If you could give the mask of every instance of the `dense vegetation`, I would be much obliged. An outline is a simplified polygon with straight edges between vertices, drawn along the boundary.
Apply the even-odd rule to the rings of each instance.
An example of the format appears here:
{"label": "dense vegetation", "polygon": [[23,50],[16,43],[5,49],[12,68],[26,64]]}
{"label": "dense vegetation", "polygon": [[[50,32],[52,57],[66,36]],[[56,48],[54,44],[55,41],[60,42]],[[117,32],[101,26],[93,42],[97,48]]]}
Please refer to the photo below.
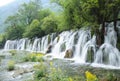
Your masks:
{"label": "dense vegetation", "polygon": [[[3,44],[5,40],[12,39],[19,39],[25,37],[30,38],[41,37],[47,34],[49,34],[55,32],[61,32],[67,30],[74,29],[78,29],[82,27],[86,27],[89,26],[94,32],[98,32],[96,34],[99,41],[98,40],[97,44],[100,45],[103,43],[105,31],[105,22],[109,22],[114,21],[115,30],[117,31],[116,25],[116,21],[119,20],[120,16],[119,12],[120,10],[120,4],[119,6],[120,0],[51,0],[52,3],[56,3],[57,5],[61,6],[62,10],[59,14],[57,12],[57,14],[48,9],[43,9],[41,6],[41,2],[40,0],[36,0],[34,1],[30,1],[29,3],[25,3],[21,5],[16,14],[10,16],[6,19],[5,23],[7,26],[6,32],[2,35],[1,36],[1,41],[0,39],[1,44]],[[102,25],[102,26],[101,30],[98,30],[101,23]]]}

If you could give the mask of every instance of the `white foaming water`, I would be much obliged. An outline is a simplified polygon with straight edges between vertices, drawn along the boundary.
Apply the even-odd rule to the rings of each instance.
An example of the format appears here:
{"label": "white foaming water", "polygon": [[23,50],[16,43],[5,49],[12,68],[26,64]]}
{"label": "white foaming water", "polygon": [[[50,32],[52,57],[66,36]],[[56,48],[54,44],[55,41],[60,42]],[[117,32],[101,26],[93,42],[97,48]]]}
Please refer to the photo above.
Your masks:
{"label": "white foaming water", "polygon": [[[74,60],[75,58],[76,62],[84,63],[86,59],[83,58],[85,58],[83,54],[83,51],[85,55],[87,53],[87,49],[85,49],[87,45],[89,42],[90,44],[91,39],[90,41],[91,38],[90,33],[90,31],[86,30],[88,31],[81,30],[83,31],[81,31],[77,34],[79,34],[78,44],[77,42],[76,47],[75,53],[76,53],[74,56]],[[87,48],[88,48],[88,47],[87,46]],[[88,43],[87,43],[87,42],[88,42]]]}
{"label": "white foaming water", "polygon": [[[117,36],[113,26],[113,22],[106,27],[106,32],[104,44],[99,47],[101,48],[96,48],[96,37],[94,34],[92,38],[90,30],[83,30],[83,29],[76,31],[65,31],[58,35],[57,35],[54,33],[50,35],[45,36],[41,38],[36,38],[33,40],[32,40],[25,38],[18,40],[8,40],[5,45],[4,50],[16,49],[17,50],[24,50],[38,52],[45,52],[50,44],[52,46],[50,55],[51,54],[53,57],[60,58],[64,58],[66,50],[72,50],[73,54],[73,56],[72,60],[75,60],[75,62],[82,63],[91,63],[93,67],[94,66],[96,67],[100,65],[104,66],[102,67],[107,67],[107,66],[112,68],[115,67],[120,68],[120,53],[118,49],[116,48],[117,40]],[[91,51],[93,59],[92,57],[91,61],[92,60],[91,62],[87,59],[90,57],[90,49],[92,52]],[[119,25],[116,26],[119,28]]]}
{"label": "white foaming water", "polygon": [[114,66],[120,67],[120,53],[118,49],[116,47],[117,41],[117,37],[116,33],[114,29],[113,23],[110,23],[107,28],[106,33],[107,31],[107,35],[105,37],[105,43],[102,45],[101,46],[99,49],[96,53],[94,63],[97,64],[102,64]]}
{"label": "white foaming water", "polygon": [[[73,44],[73,40],[71,38],[75,37],[72,35],[74,35],[72,31],[67,31],[65,32],[64,32],[59,35],[57,35],[59,36],[55,38],[54,45],[52,52],[54,56],[55,57],[59,57],[63,58],[65,54],[64,53],[65,50],[67,49],[71,49]],[[64,51],[61,50],[63,49]],[[63,48],[62,47],[63,45]]]}

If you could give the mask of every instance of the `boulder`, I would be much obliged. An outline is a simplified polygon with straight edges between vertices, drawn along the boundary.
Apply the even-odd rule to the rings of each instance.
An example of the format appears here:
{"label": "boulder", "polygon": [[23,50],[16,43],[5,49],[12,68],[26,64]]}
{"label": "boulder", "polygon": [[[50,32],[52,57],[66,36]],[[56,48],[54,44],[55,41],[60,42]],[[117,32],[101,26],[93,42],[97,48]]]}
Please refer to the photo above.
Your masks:
{"label": "boulder", "polygon": [[69,50],[66,50],[64,58],[72,58],[73,57],[73,53],[72,49],[67,49]]}
{"label": "boulder", "polygon": [[50,53],[52,50],[52,45],[49,45],[47,49],[46,53]]}

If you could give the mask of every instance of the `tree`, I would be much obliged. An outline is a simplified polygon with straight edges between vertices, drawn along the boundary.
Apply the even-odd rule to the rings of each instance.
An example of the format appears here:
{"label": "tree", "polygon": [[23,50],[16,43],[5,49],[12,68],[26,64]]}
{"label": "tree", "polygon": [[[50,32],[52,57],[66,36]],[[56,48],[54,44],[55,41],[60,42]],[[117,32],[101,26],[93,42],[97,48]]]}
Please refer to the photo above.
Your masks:
{"label": "tree", "polygon": [[38,13],[41,9],[40,0],[34,0],[36,1],[31,1],[28,3],[24,3],[19,9],[17,13],[19,16],[19,18],[20,16],[22,21],[21,22],[25,24],[23,25],[30,25],[33,20],[34,19],[38,19]]}
{"label": "tree", "polygon": [[41,9],[38,13],[38,20],[40,21],[46,17],[52,14],[52,12],[48,9]]}
{"label": "tree", "polygon": [[[97,40],[101,40],[97,43],[99,46],[104,42],[105,26],[105,22],[115,21],[113,22],[115,22],[114,26],[115,24],[115,31],[116,29],[116,20],[118,20],[118,17],[120,9],[120,4],[119,6],[120,0],[52,0],[52,1],[57,3],[57,4],[62,6],[64,15],[64,18],[67,24],[67,26],[69,29],[76,28],[80,28],[81,25],[85,23],[93,24],[93,29],[95,29],[97,33],[95,34],[97,34],[97,38],[100,38]],[[102,23],[102,27],[100,31],[99,29],[98,31],[100,23],[101,25]]]}
{"label": "tree", "polygon": [[53,16],[52,14],[48,16],[43,19],[42,22],[41,27],[42,29],[45,33],[46,34],[52,33],[56,31],[57,29],[57,21],[54,15]]}
{"label": "tree", "polygon": [[[118,18],[120,7],[118,4],[120,3],[120,0],[82,0],[81,4],[82,3],[83,4],[82,7],[83,11],[82,12],[86,13],[87,16],[92,18],[93,19],[89,21],[92,23],[96,23],[97,25],[102,24],[102,27],[100,31],[99,30],[95,31],[97,32],[97,36],[99,37],[97,37],[99,41],[97,44],[100,46],[104,41],[105,29],[105,22],[109,22],[114,21],[114,26],[116,31],[116,20],[118,20]],[[84,16],[83,14],[83,18],[86,20],[87,20]],[[98,30],[98,27],[97,28]]]}
{"label": "tree", "polygon": [[61,6],[62,6],[63,10],[63,20],[66,22],[64,23],[68,30],[70,29],[79,28],[80,28],[83,22],[82,18],[80,17],[82,16],[81,11],[81,7],[80,2],[82,1],[78,0],[53,0],[51,1],[55,2]]}
{"label": "tree", "polygon": [[18,12],[13,15],[8,17],[5,22],[5,25],[6,23],[8,27],[7,27],[6,31],[7,39],[15,39],[22,38],[23,37],[23,33],[26,32],[23,30],[26,30],[26,27],[30,26],[33,20],[39,18],[38,15],[39,17],[39,11],[41,10],[40,1],[41,0],[34,0],[36,1],[31,1],[28,3],[26,3],[22,4],[18,10]]}
{"label": "tree", "polygon": [[6,37],[5,32],[4,34],[0,34],[0,48],[3,48],[5,44],[6,40]]}
{"label": "tree", "polygon": [[9,39],[15,39],[22,38],[22,34],[24,31],[25,30],[21,27],[20,26],[19,20],[17,15],[13,15],[15,16],[10,16],[6,19],[5,24],[7,24],[8,28],[6,30],[6,38]]}
{"label": "tree", "polygon": [[40,37],[44,35],[44,33],[41,29],[40,26],[40,22],[36,19],[34,19],[30,25],[30,26],[27,27],[25,31],[25,33],[23,33],[23,37],[33,38],[36,37]]}

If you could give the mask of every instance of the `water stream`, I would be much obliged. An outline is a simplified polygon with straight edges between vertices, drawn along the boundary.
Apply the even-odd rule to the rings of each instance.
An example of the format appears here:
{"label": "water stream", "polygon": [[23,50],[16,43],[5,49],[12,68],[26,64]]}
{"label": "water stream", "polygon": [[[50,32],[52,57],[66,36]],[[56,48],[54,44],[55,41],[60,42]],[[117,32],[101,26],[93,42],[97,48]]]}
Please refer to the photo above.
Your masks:
{"label": "water stream", "polygon": [[[118,49],[116,47],[117,41],[117,37],[116,33],[114,29],[113,23],[111,23],[107,25],[106,29],[106,33],[105,37],[104,44],[101,45],[99,49],[96,46],[96,37],[95,35],[91,36],[91,34],[90,30],[81,29],[77,31],[65,31],[57,35],[56,33],[53,33],[49,35],[45,36],[41,38],[36,38],[33,40],[31,40],[27,38],[25,38],[17,40],[7,40],[5,45],[4,50],[10,50],[14,49],[18,50],[22,50],[38,52],[44,52],[44,54],[50,45],[52,46],[50,55],[51,54],[54,57],[60,58],[64,58],[66,50],[72,50],[73,54],[73,58],[72,59],[76,61],[74,62],[85,63],[89,63],[93,65],[94,66],[104,66],[105,64],[105,67],[115,67],[120,68],[120,53]],[[118,21],[117,27],[120,28],[120,25]],[[92,50],[92,52],[89,51]],[[90,58],[92,59],[89,59]]]}

